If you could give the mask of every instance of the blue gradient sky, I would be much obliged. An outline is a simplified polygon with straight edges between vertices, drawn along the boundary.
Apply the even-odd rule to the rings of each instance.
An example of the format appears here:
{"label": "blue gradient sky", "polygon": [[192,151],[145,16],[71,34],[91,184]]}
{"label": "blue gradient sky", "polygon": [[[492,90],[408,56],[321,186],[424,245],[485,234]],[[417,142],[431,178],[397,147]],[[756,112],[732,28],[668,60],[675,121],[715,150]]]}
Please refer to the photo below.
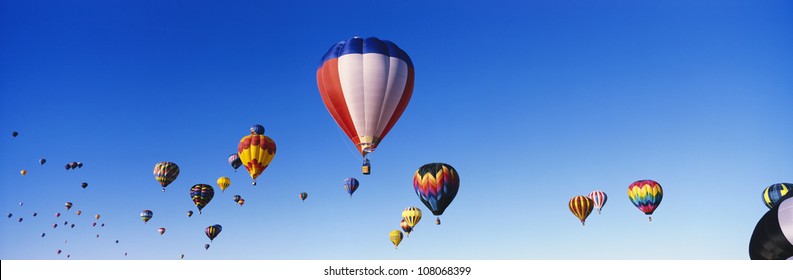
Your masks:
{"label": "blue gradient sky", "polygon": [[[761,189],[774,183],[793,181],[793,131],[793,78],[793,3],[786,1],[523,1],[400,1],[398,5],[377,1],[310,2],[278,1],[136,1],[127,4],[114,1],[1,1],[0,10],[0,211],[15,215],[0,222],[0,259],[132,259],[243,259],[683,259],[748,259],[748,242],[755,224],[767,209],[760,200]],[[360,158],[324,107],[314,79],[318,61],[332,44],[353,36],[373,36],[395,42],[410,55],[416,70],[414,95],[402,117],[373,155],[373,175],[360,176]],[[438,226],[413,191],[411,174],[423,164],[438,161],[452,164],[461,175],[461,190]],[[235,173],[226,160],[253,123],[263,124],[278,146],[276,157],[254,188],[245,169]],[[651,222],[627,200],[627,185],[639,179],[656,179],[665,189],[664,199]],[[592,213],[584,228],[566,207],[570,198],[602,189],[610,196],[602,214]],[[231,188],[217,194],[200,216],[187,193],[190,186],[200,183],[213,184],[220,175],[232,178]],[[426,214],[413,233],[394,251],[387,233],[399,227],[401,210],[418,205]],[[164,194],[152,175],[154,163],[168,160],[179,164],[182,173]],[[220,223],[224,230],[206,251],[204,227]],[[362,185],[351,199],[341,186],[344,178],[357,177]],[[142,209],[152,209],[155,217],[145,225],[138,216]],[[65,171],[64,163],[82,161],[83,169]],[[231,200],[236,193],[247,199],[241,208]],[[90,226],[98,212],[105,228]],[[297,198],[302,191],[310,193],[305,203]],[[68,200],[75,204],[69,212],[62,205]],[[63,221],[77,224],[74,229],[62,226]],[[166,235],[157,234],[158,227],[167,227]]]}

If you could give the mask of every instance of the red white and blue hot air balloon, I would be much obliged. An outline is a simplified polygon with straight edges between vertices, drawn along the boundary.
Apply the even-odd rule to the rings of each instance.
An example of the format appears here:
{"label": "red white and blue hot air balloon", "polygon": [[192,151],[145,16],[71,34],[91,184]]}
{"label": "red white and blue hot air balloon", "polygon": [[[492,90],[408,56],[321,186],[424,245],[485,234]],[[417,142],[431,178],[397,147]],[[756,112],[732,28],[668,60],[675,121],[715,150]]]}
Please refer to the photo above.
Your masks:
{"label": "red white and blue hot air balloon", "polygon": [[[321,59],[316,75],[318,88],[323,101],[332,117],[355,145],[365,160],[367,154],[374,151],[403,113],[412,95],[414,80],[414,66],[408,55],[394,43],[373,37],[364,38],[355,37],[334,44]],[[368,175],[368,169],[363,172]]]}
{"label": "red white and blue hot air balloon", "polygon": [[598,190],[596,190],[591,192],[588,196],[588,198],[589,198],[593,201],[594,207],[598,212],[599,215],[601,212],[602,207],[604,206],[607,201],[607,196],[605,192]]}

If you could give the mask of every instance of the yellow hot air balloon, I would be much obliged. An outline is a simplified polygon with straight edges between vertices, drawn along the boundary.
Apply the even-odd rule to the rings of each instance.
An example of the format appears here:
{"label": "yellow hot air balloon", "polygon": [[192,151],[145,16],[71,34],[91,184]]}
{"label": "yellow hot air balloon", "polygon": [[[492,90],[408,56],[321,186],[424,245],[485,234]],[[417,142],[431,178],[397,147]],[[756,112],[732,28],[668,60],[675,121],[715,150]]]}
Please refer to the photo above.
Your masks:
{"label": "yellow hot air balloon", "polygon": [[409,226],[413,228],[421,219],[422,215],[421,210],[416,207],[407,207],[402,213],[402,217]]}
{"label": "yellow hot air balloon", "polygon": [[401,242],[403,238],[403,235],[401,231],[399,230],[392,230],[389,235],[389,238],[394,245],[396,250]]}
{"label": "yellow hot air balloon", "polygon": [[264,128],[260,125],[254,125],[258,129],[251,128],[251,134],[244,137],[240,140],[238,147],[238,154],[240,159],[252,178],[252,184],[256,186],[256,178],[268,167],[274,156],[276,151],[276,146],[274,141],[270,138],[264,135],[263,136]]}
{"label": "yellow hot air balloon", "polygon": [[230,179],[230,178],[223,176],[225,177],[222,177],[218,178],[217,183],[221,190],[224,191],[229,187],[231,182]]}
{"label": "yellow hot air balloon", "polygon": [[20,171],[20,173],[23,177],[24,176],[27,174],[27,171],[23,169],[23,170]]}

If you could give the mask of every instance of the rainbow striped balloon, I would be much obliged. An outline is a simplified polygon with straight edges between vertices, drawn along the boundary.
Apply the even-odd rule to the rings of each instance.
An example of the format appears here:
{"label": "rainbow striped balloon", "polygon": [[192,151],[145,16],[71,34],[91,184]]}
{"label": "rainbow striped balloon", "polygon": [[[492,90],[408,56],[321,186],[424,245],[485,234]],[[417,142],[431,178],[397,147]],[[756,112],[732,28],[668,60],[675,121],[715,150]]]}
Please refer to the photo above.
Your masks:
{"label": "rainbow striped balloon", "polygon": [[[631,184],[628,188],[628,196],[631,202],[641,211],[648,215],[652,215],[662,201],[663,195],[663,191],[661,185],[655,181],[651,180],[640,180]],[[651,222],[653,217],[648,217]]]}
{"label": "rainbow striped balloon", "polygon": [[162,190],[164,192],[166,187],[176,179],[179,174],[180,170],[177,164],[171,162],[163,161],[165,162],[160,162],[156,164],[153,171],[153,176],[154,174],[156,180],[161,184]]}
{"label": "rainbow striped balloon", "polygon": [[190,190],[190,195],[193,201],[199,210],[199,214],[201,214],[204,207],[211,201],[214,196],[214,190],[212,186],[205,184],[195,184]]}

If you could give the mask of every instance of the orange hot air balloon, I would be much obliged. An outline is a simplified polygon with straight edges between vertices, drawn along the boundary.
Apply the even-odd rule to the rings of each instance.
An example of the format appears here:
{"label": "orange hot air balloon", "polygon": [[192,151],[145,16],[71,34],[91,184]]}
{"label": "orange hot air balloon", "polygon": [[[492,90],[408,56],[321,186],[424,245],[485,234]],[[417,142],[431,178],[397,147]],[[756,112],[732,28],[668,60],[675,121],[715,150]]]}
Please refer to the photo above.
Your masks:
{"label": "orange hot air balloon", "polygon": [[587,196],[580,195],[572,198],[569,202],[569,208],[574,215],[581,221],[582,225],[585,225],[585,220],[591,213],[594,207],[593,201]]}
{"label": "orange hot air balloon", "polygon": [[256,180],[266,168],[267,168],[274,157],[276,150],[275,142],[270,138],[264,135],[263,136],[264,128],[259,125],[255,125],[254,127],[261,127],[261,129],[251,129],[251,134],[244,137],[240,140],[238,147],[238,154],[240,159],[252,178],[252,185],[256,186]]}

